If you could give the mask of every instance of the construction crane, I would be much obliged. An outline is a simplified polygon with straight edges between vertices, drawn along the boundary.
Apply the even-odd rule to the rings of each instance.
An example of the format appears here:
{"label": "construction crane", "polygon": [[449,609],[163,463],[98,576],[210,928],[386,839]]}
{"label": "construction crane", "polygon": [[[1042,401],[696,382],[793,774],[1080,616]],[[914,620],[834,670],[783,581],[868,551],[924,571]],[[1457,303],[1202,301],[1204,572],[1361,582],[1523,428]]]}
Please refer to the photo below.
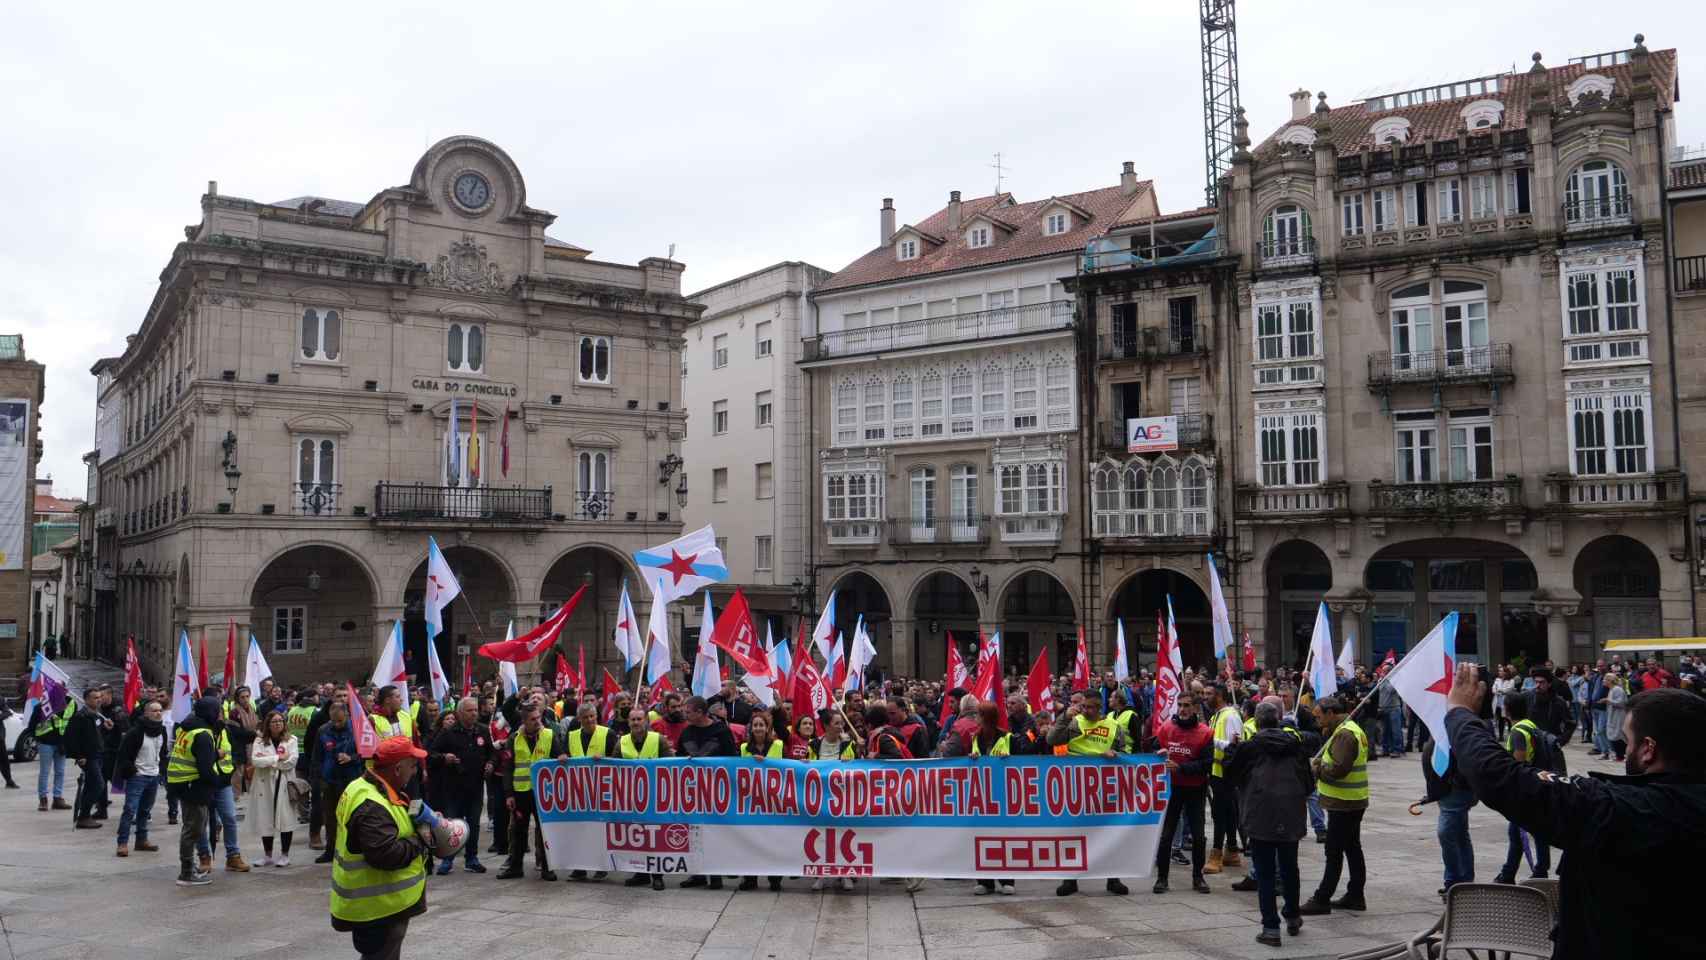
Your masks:
{"label": "construction crane", "polygon": [[1239,102],[1235,16],[1235,0],[1199,0],[1205,134],[1206,202],[1207,206],[1217,206],[1219,180],[1230,166]]}

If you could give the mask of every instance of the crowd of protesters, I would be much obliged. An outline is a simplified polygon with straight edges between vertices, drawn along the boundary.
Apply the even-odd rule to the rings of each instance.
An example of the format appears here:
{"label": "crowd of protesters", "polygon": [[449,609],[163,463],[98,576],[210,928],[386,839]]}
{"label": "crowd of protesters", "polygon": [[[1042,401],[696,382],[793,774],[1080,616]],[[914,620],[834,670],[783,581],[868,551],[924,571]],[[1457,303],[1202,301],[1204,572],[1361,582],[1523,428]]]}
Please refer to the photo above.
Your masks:
{"label": "crowd of protesters", "polygon": [[[1369,803],[1367,765],[1421,749],[1429,803],[1437,803],[1445,887],[1474,880],[1467,813],[1477,800],[1455,769],[1433,774],[1427,731],[1374,672],[1359,666],[1326,696],[1299,695],[1301,677],[1286,669],[1235,676],[1185,670],[1175,717],[1152,724],[1157,687],[1147,670],[1122,683],[1109,672],[1083,691],[1058,677],[1051,690],[1053,709],[1033,709],[1020,676],[1009,677],[1000,704],[928,680],[880,679],[814,715],[796,716],[785,699],[766,709],[752,690],[730,681],[708,699],[666,691],[651,703],[621,693],[605,700],[531,684],[505,696],[490,681],[465,695],[434,702],[423,689],[362,688],[362,709],[381,739],[405,738],[425,753],[408,792],[471,828],[460,858],[466,872],[485,873],[481,852],[504,858],[496,879],[522,879],[531,847],[536,877],[551,882],[527,770],[535,759],[745,757],[824,762],[1156,751],[1169,769],[1173,793],[1162,827],[1152,892],[1166,894],[1172,866],[1189,867],[1191,890],[1210,894],[1209,876],[1242,871],[1232,890],[1258,893],[1264,943],[1278,943],[1280,922],[1295,935],[1307,916],[1366,908],[1361,822]],[[289,688],[265,680],[259,690],[208,688],[175,733],[165,719],[170,705],[163,691],[148,688],[128,712],[99,684],[57,713],[42,705],[28,721],[39,745],[38,809],[71,811],[76,829],[100,829],[109,818],[109,782],[123,783],[115,855],[156,851],[153,810],[164,793],[167,825],[179,826],[180,885],[207,884],[223,837],[225,871],[290,866],[292,842],[305,827],[318,864],[332,863],[338,849],[338,799],[364,772],[345,687],[329,683]],[[1587,667],[1504,665],[1484,674],[1492,694],[1481,710],[1518,762],[1546,766],[1548,745],[1580,735],[1604,761],[1622,762],[1625,704],[1640,691],[1671,687],[1699,691],[1706,674],[1699,657],[1684,658],[1677,670],[1613,658]],[[1298,845],[1312,834],[1325,848],[1319,884],[1301,900]],[[1524,850],[1535,849],[1535,875],[1548,871],[1545,842],[1523,837],[1513,823],[1509,859],[1497,880],[1512,883]],[[246,860],[237,833],[246,819],[262,842],[259,862]],[[1015,893],[1013,880],[983,880],[971,889],[975,895]],[[623,883],[664,890],[663,876],[637,873]],[[64,800],[67,757],[77,765],[74,804]],[[721,889],[723,876],[691,876],[678,885]],[[855,887],[844,878],[814,880],[812,889]],[[598,883],[606,873],[575,870],[570,880]],[[428,860],[438,876],[453,872],[456,862]],[[1055,890],[1062,897],[1078,891],[1070,879]],[[1120,879],[1110,879],[1109,893],[1129,893]],[[787,878],[771,875],[765,885],[779,891]],[[748,875],[737,886],[754,890],[761,879]],[[916,891],[922,880],[892,880]]]}

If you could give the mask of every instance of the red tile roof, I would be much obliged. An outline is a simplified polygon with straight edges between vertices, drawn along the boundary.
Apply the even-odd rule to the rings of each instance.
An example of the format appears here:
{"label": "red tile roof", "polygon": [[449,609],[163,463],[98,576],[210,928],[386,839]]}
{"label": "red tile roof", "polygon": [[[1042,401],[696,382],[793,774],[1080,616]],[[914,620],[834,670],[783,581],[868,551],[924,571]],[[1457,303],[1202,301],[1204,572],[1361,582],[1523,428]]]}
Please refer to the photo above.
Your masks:
{"label": "red tile roof", "polygon": [[1684,189],[1702,187],[1706,187],[1706,161],[1695,160],[1687,163],[1672,163],[1670,189]]}
{"label": "red tile roof", "polygon": [[34,509],[36,514],[56,514],[61,513],[68,514],[74,512],[76,508],[83,505],[83,500],[61,498],[45,493],[37,493],[34,497]]}
{"label": "red tile roof", "polygon": [[[1467,104],[1480,99],[1500,100],[1504,107],[1501,130],[1524,129],[1532,82],[1530,72],[1522,71],[1501,75],[1498,93],[1480,94],[1373,112],[1360,103],[1328,110],[1330,129],[1327,138],[1341,155],[1368,151],[1376,146],[1370,131],[1374,123],[1388,117],[1401,117],[1411,122],[1406,143],[1413,145],[1429,140],[1453,139],[1465,125],[1460,113]],[[1614,98],[1628,98],[1633,82],[1630,63],[1589,68],[1577,63],[1548,69],[1545,76],[1551,85],[1551,96],[1554,106],[1568,106],[1568,86],[1585,73],[1596,73],[1615,81]],[[1651,80],[1661,104],[1667,106],[1675,101],[1676,53],[1675,49],[1652,51],[1649,57]],[[1279,148],[1275,141],[1281,132],[1299,123],[1312,126],[1319,114],[1311,114],[1308,120],[1286,122],[1256,148],[1258,156],[1270,155]]]}
{"label": "red tile roof", "polygon": [[[961,228],[949,229],[946,206],[917,224],[904,225],[897,235],[908,227],[943,241],[939,244],[926,243],[916,260],[897,261],[892,243],[874,248],[832,276],[819,292],[930,275],[937,273],[1080,251],[1092,240],[1106,233],[1114,224],[1154,205],[1153,181],[1138,181],[1135,192],[1128,196],[1117,186],[1018,204],[1008,192],[961,202]],[[1073,229],[1053,236],[1044,235],[1043,212],[1059,200],[1086,211],[1091,217],[1087,221],[1075,216]],[[988,247],[972,248],[965,244],[964,227],[981,213],[1012,227],[1012,233],[997,232]]]}
{"label": "red tile roof", "polygon": [[1115,227],[1145,226],[1153,222],[1157,225],[1206,217],[1213,217],[1218,213],[1217,207],[1211,206],[1203,206],[1188,210],[1162,214],[1152,217],[1142,216],[1120,222]]}

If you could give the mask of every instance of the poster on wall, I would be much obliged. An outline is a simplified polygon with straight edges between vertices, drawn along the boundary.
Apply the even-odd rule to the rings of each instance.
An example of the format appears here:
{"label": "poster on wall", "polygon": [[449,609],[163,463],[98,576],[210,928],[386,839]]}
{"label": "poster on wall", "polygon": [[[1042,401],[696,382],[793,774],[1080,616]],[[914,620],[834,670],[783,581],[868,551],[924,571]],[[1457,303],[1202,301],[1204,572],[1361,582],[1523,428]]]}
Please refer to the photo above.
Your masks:
{"label": "poster on wall", "polygon": [[0,570],[22,570],[28,560],[30,499],[34,487],[30,479],[29,433],[30,400],[13,398],[0,400]]}

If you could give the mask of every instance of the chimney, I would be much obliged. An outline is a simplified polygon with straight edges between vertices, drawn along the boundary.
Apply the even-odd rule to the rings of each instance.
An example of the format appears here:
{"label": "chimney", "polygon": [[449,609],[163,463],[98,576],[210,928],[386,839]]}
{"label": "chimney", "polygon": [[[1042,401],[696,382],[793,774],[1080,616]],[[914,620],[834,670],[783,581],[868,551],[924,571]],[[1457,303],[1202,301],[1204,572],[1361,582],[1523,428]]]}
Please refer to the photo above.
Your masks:
{"label": "chimney", "polygon": [[1120,178],[1121,195],[1128,197],[1134,195],[1137,190],[1137,181],[1133,161],[1124,161],[1122,167],[1122,172]]}
{"label": "chimney", "polygon": [[880,211],[880,245],[888,245],[896,231],[896,214],[892,198],[884,198],[882,207]]}
{"label": "chimney", "polygon": [[1291,121],[1296,122],[1304,121],[1309,118],[1311,93],[1307,90],[1299,88],[1290,95],[1291,107]]}
{"label": "chimney", "polygon": [[953,190],[950,194],[947,210],[947,221],[949,231],[957,231],[961,226],[961,191]]}

